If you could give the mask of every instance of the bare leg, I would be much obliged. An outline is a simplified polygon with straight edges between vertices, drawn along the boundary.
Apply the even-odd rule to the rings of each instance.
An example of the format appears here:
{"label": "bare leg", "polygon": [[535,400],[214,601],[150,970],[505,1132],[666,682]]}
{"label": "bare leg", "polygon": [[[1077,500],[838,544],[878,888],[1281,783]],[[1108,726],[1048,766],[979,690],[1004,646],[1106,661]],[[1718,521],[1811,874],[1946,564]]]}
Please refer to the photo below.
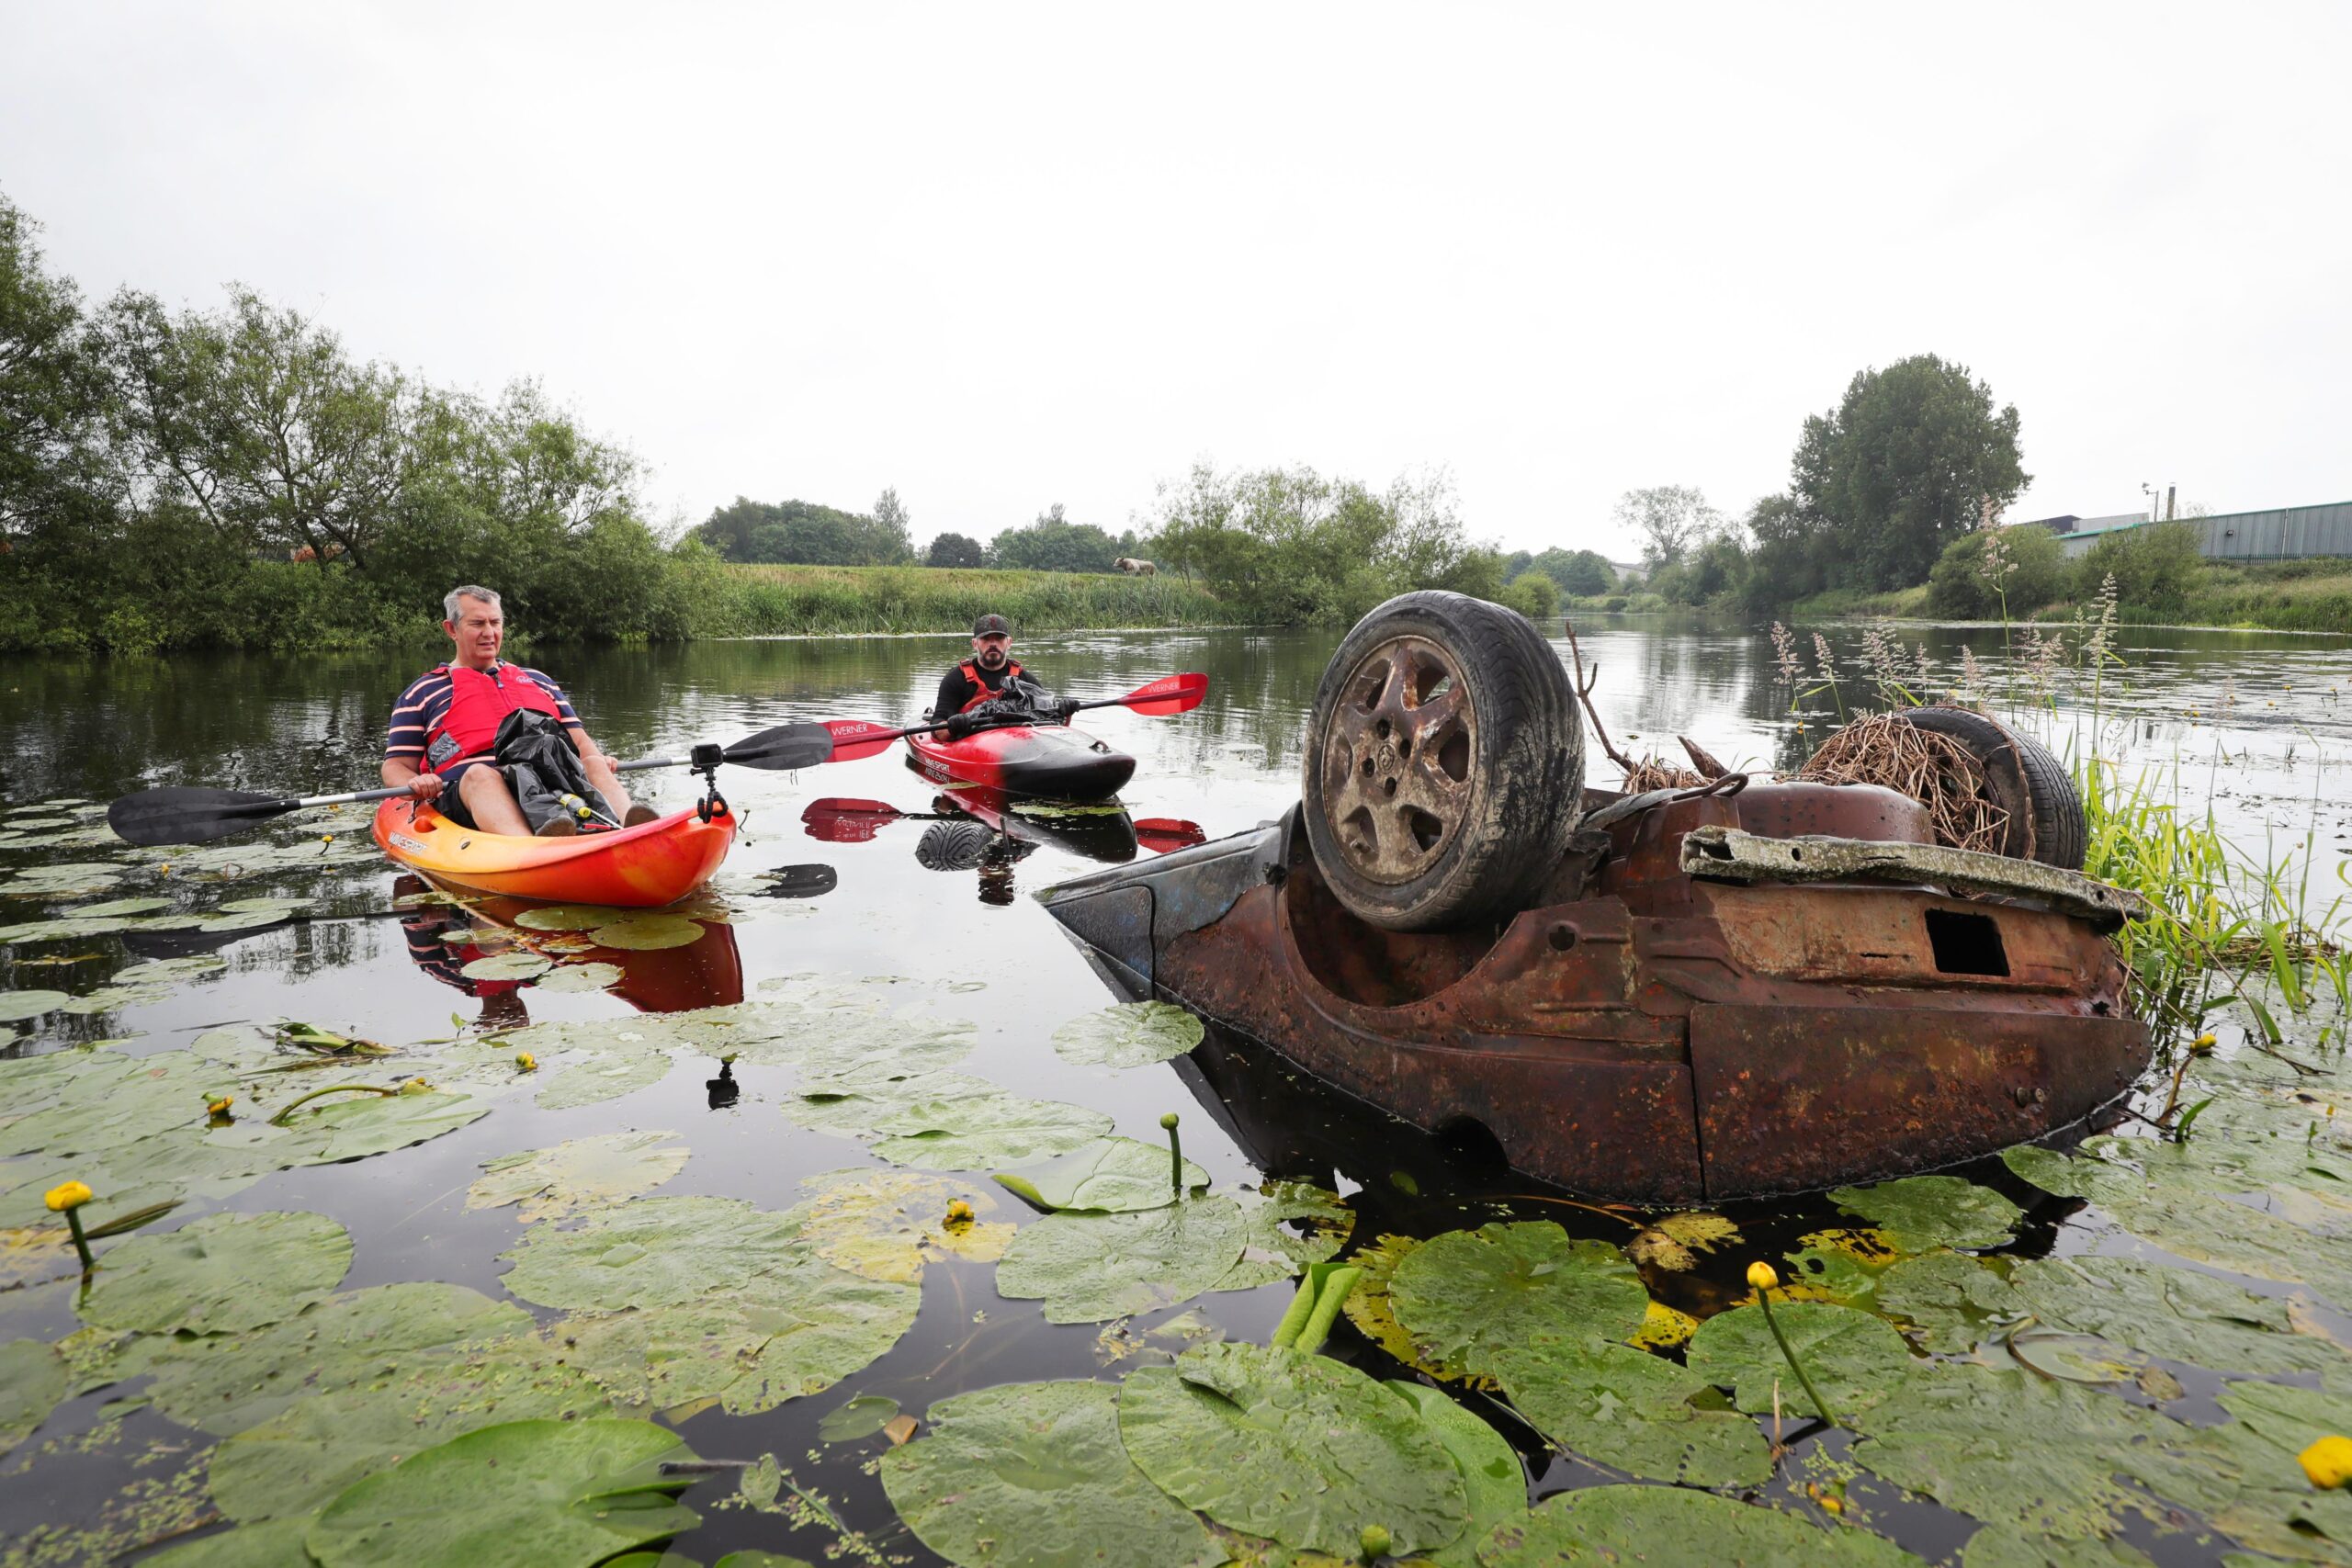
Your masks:
{"label": "bare leg", "polygon": [[532,830],[501,773],[494,766],[478,765],[466,769],[459,781],[459,795],[481,831],[501,835],[529,836]]}
{"label": "bare leg", "polygon": [[610,760],[600,752],[595,757],[583,759],[583,767],[588,777],[612,807],[616,821],[625,822],[631,808],[632,802]]}

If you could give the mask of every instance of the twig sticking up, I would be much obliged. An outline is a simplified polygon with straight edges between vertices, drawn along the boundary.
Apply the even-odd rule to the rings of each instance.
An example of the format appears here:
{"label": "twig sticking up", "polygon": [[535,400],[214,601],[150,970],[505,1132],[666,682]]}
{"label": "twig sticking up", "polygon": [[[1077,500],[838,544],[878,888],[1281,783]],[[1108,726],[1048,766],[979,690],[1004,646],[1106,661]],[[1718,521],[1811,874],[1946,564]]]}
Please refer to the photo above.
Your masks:
{"label": "twig sticking up", "polygon": [[1595,734],[1607,756],[1629,775],[1634,773],[1641,765],[1618,751],[1610,739],[1589,695],[1598,676],[1597,663],[1587,671],[1571,620],[1566,626],[1566,633],[1571,648],[1576,690]]}

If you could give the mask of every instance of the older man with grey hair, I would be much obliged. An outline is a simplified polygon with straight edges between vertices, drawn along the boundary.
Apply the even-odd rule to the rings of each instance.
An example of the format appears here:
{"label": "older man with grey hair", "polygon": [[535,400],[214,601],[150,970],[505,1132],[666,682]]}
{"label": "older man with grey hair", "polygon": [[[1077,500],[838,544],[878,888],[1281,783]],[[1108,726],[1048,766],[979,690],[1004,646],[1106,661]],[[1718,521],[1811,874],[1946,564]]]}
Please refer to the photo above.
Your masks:
{"label": "older man with grey hair", "polygon": [[[651,808],[631,803],[614,767],[585,731],[561,688],[544,673],[501,661],[503,624],[500,595],[493,590],[469,583],[446,595],[444,629],[453,641],[455,658],[419,677],[401,695],[391,715],[381,775],[387,786],[402,787],[459,825],[495,834],[527,835],[532,831],[492,754],[498,728],[509,714],[527,710],[548,715],[561,724],[580,755],[585,773],[625,826],[653,819]],[[538,829],[542,836],[577,831],[570,820],[559,818]]]}

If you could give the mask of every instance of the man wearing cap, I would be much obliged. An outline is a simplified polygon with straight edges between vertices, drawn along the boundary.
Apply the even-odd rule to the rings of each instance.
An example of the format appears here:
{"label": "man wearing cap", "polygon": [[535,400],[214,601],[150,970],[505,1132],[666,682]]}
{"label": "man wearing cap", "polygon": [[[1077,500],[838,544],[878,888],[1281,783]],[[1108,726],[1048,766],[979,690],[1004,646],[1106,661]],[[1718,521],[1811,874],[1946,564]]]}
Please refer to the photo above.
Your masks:
{"label": "man wearing cap", "polygon": [[[973,657],[954,667],[944,676],[930,717],[937,721],[954,721],[982,704],[1001,698],[1026,699],[1042,719],[1067,719],[1069,704],[1050,698],[1010,656],[1011,626],[1001,615],[987,614],[975,620],[972,637]],[[949,722],[934,733],[934,739],[948,739],[970,733],[972,725]]]}

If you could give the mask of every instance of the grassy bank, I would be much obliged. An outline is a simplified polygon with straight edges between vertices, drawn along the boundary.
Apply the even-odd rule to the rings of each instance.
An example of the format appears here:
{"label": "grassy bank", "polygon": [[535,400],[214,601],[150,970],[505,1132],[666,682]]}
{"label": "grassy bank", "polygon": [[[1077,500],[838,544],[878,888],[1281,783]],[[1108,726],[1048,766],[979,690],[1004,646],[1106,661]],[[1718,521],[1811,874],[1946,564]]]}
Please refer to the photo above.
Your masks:
{"label": "grassy bank", "polygon": [[822,635],[967,631],[978,615],[993,612],[1007,616],[1020,632],[1230,624],[1249,617],[1180,578],[1007,570],[916,568],[729,565],[697,581],[688,617],[695,636]]}
{"label": "grassy bank", "polygon": [[[2258,563],[2201,562],[2180,598],[2159,604],[2134,603],[2128,593],[2119,607],[2118,619],[2124,624],[2192,626],[2352,634],[2352,559],[2312,559]],[[1789,620],[1815,620],[1842,616],[1933,618],[1925,584],[1883,593],[1838,589],[1798,600],[1785,611]],[[2072,622],[2086,611],[2077,600],[2062,599],[2012,618],[2021,621]]]}

